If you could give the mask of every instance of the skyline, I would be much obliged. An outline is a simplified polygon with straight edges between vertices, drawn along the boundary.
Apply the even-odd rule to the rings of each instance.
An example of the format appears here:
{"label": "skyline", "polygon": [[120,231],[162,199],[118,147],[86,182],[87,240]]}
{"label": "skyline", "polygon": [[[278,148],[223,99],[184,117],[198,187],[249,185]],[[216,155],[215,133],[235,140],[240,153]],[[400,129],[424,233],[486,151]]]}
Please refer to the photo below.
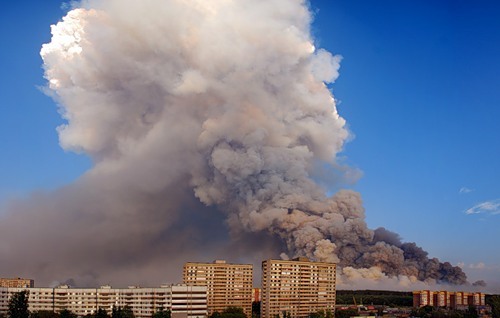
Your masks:
{"label": "skyline", "polygon": [[[381,226],[398,233],[404,241],[415,242],[429,252],[430,256],[459,265],[466,271],[471,282],[482,279],[488,282],[487,289],[499,290],[500,263],[493,244],[499,237],[495,227],[498,223],[498,146],[499,128],[494,126],[499,114],[495,75],[499,68],[497,55],[499,28],[494,18],[499,6],[490,3],[483,7],[447,2],[442,3],[400,4],[389,2],[379,6],[367,2],[358,8],[347,2],[312,1],[311,6],[314,16],[312,31],[316,46],[342,56],[339,78],[330,87],[336,99],[339,113],[346,121],[352,136],[340,154],[340,162],[354,168],[329,190],[333,194],[340,188],[347,186],[361,193],[369,227],[373,229]],[[2,78],[1,93],[8,116],[2,118],[2,144],[7,150],[1,161],[0,200],[5,205],[12,196],[28,197],[32,191],[50,191],[75,180],[92,166],[90,158],[61,150],[55,128],[62,123],[55,103],[37,88],[45,85],[38,55],[42,44],[50,42],[50,25],[56,23],[64,14],[58,1],[32,2],[33,9],[26,14],[19,4],[8,4],[2,20],[2,39],[11,45],[1,53],[2,60],[10,62]],[[425,223],[425,232],[411,221],[416,214],[429,221]],[[334,170],[328,178],[339,179]]]}

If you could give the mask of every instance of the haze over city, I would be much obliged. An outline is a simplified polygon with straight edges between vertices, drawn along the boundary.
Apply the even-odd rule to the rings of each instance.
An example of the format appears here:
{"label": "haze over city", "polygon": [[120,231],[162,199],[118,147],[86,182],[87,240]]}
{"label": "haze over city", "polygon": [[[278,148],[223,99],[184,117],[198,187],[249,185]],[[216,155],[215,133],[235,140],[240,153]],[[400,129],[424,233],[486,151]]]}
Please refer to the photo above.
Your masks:
{"label": "haze over city", "polygon": [[113,285],[152,285],[180,281],[183,262],[221,259],[258,265],[264,259],[302,256],[339,264],[339,287],[407,290],[423,288],[473,289],[500,294],[499,217],[500,212],[499,135],[500,7],[494,2],[467,3],[459,1],[380,2],[270,0],[262,1],[173,1],[94,0],[66,3],[52,0],[5,4],[1,19],[3,68],[0,89],[2,99],[0,177],[0,276],[33,277],[39,287],[67,282],[79,286]]}

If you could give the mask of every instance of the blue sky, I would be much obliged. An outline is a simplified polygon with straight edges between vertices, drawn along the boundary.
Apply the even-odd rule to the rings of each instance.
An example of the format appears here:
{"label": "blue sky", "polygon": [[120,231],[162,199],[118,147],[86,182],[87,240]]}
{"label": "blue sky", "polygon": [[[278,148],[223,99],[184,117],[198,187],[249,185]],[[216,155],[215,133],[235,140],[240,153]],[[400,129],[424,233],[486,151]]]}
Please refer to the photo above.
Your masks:
{"label": "blue sky", "polygon": [[[405,241],[415,241],[435,257],[457,264],[462,262],[471,279],[499,280],[500,274],[500,260],[496,243],[500,238],[499,223],[500,173],[500,129],[498,123],[500,115],[500,37],[499,4],[492,1],[467,2],[462,1],[313,1],[312,6],[316,13],[314,32],[321,46],[343,56],[339,79],[331,88],[340,102],[339,111],[346,119],[356,138],[345,147],[346,162],[362,170],[364,176],[352,187],[362,194],[366,208],[367,220],[371,227],[383,226],[400,234]],[[475,214],[466,214],[466,211],[483,202],[491,203],[473,210]]]}
{"label": "blue sky", "polygon": [[[364,172],[362,178],[351,187],[361,193],[365,203],[368,224],[372,228],[382,226],[401,235],[404,241],[415,241],[433,256],[456,265],[461,262],[471,281],[485,279],[500,293],[500,258],[496,244],[500,239],[498,228],[500,220],[500,129],[497,123],[500,117],[500,5],[492,1],[360,1],[312,0],[311,7],[315,14],[313,30],[318,46],[343,56],[339,79],[330,87],[339,101],[338,110],[346,120],[355,138],[347,144],[341,161]],[[0,54],[3,70],[0,76],[0,94],[2,114],[0,118],[0,142],[2,149],[0,160],[0,205],[11,197],[22,196],[41,189],[52,189],[72,181],[90,167],[90,161],[85,156],[64,152],[59,146],[55,128],[62,123],[54,102],[38,89],[44,82],[39,53],[41,45],[50,41],[50,25],[58,21],[64,13],[59,0],[32,1],[3,3],[0,24],[2,48]]]}

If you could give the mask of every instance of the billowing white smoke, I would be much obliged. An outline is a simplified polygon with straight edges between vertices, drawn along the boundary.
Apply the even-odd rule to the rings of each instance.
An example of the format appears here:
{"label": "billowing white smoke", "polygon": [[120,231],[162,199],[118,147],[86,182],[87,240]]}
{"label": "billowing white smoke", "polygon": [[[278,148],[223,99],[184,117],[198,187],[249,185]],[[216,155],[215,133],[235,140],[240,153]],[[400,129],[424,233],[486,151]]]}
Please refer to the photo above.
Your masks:
{"label": "billowing white smoke", "polygon": [[[315,47],[309,31],[311,16],[306,3],[300,0],[106,0],[89,0],[68,13],[52,30],[53,38],[41,51],[48,85],[68,123],[58,128],[61,146],[65,149],[85,153],[93,159],[95,166],[75,185],[35,202],[56,202],[43,209],[53,218],[69,213],[80,226],[99,222],[88,222],[90,218],[111,224],[110,228],[126,231],[136,246],[122,257],[113,257],[113,263],[118,264],[148,244],[177,245],[160,240],[165,232],[179,232],[190,227],[187,219],[179,231],[173,220],[184,214],[186,196],[194,195],[205,205],[223,211],[233,237],[243,233],[275,243],[271,249],[284,257],[306,256],[316,260],[337,262],[346,267],[346,276],[356,268],[375,268],[392,278],[399,275],[422,281],[430,279],[454,283],[465,283],[465,275],[460,271],[449,276],[450,268],[436,260],[429,260],[422,250],[410,244],[383,238],[384,230],[373,231],[367,228],[360,196],[353,191],[340,191],[332,197],[325,197],[325,192],[311,177],[318,166],[330,165],[333,170],[336,157],[348,137],[344,119],[338,115],[332,95],[325,83],[333,82],[338,75],[340,57]],[[103,251],[97,267],[106,262],[106,255],[124,235],[89,244],[82,237],[83,251],[95,248]],[[189,214],[196,232],[203,227],[196,220],[211,210],[197,206],[197,213]],[[19,215],[34,213],[21,204]],[[104,226],[101,231],[90,229],[96,236],[107,232]]]}

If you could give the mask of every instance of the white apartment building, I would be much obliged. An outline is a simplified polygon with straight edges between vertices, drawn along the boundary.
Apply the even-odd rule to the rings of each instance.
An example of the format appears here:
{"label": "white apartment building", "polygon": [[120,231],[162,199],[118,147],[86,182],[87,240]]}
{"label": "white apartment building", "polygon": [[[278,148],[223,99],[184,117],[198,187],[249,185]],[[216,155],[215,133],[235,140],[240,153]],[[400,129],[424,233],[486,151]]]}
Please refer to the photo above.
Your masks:
{"label": "white apartment building", "polygon": [[215,311],[220,312],[224,311],[227,307],[241,307],[248,318],[252,316],[252,306],[253,266],[250,264],[230,264],[223,260],[217,260],[212,263],[199,263],[189,262],[184,265],[183,270],[183,283],[192,286],[207,286],[207,300],[208,314],[210,315]]}
{"label": "white apartment building", "polygon": [[316,312],[320,310],[329,310],[334,314],[336,299],[336,264],[332,263],[312,262],[305,258],[298,258],[293,260],[267,260],[262,262],[262,281],[261,304],[261,318],[271,318],[277,315],[282,316],[284,311],[292,317],[308,317],[310,313]]}
{"label": "white apartment building", "polygon": [[28,302],[30,311],[46,310],[58,312],[66,308],[79,316],[95,313],[100,308],[105,309],[108,313],[112,312],[113,307],[130,307],[136,317],[141,318],[151,317],[156,311],[170,309],[173,317],[186,318],[207,318],[207,288],[203,286],[170,285],[157,288],[149,288],[131,287],[124,289],[115,289],[110,286],[103,286],[97,289],[87,288],[70,288],[66,285],[55,288],[0,288],[0,313],[7,313],[9,300],[14,293],[25,290],[29,292]]}

